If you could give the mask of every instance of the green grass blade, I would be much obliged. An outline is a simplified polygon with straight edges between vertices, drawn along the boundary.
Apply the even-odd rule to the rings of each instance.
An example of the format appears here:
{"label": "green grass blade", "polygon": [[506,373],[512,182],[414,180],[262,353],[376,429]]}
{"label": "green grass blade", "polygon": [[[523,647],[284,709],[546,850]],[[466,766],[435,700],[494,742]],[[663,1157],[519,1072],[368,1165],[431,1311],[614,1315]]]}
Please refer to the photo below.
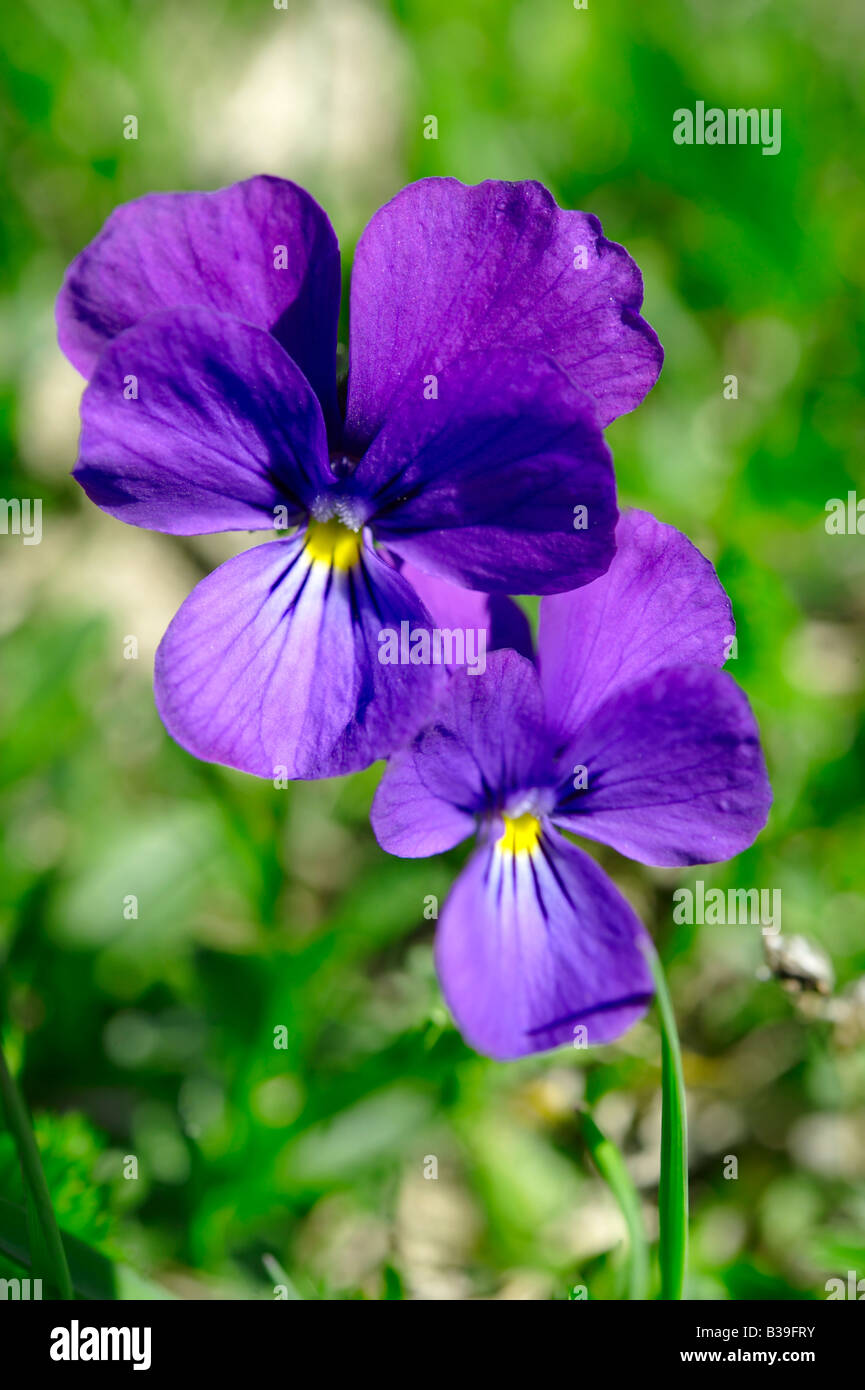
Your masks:
{"label": "green grass blade", "polygon": [[29,1251],[31,1268],[34,1277],[41,1278],[47,1291],[43,1296],[52,1298],[56,1297],[57,1291],[52,1284],[50,1256],[46,1246],[35,1202],[30,1187],[25,1178],[24,1183]]}
{"label": "green grass blade", "polygon": [[655,950],[647,953],[654,978],[662,1041],[662,1110],[661,1167],[659,1193],[659,1256],[661,1279],[661,1299],[682,1300],[687,1254],[688,1232],[688,1184],[686,1100],[680,1048],[674,1014],[661,962]]}
{"label": "green grass blade", "polygon": [[645,1301],[648,1295],[649,1273],[649,1255],[639,1196],[618,1146],[606,1137],[589,1114],[585,1113],[580,1116],[581,1134],[599,1173],[609,1187],[621,1210],[627,1226],[629,1241],[628,1299],[632,1301]]}
{"label": "green grass blade", "polygon": [[[80,1299],[103,1301],[126,1300],[174,1300],[175,1295],[121,1262],[115,1261],[66,1231],[63,1236],[75,1296]],[[42,1272],[34,1263],[29,1239],[27,1213],[23,1208],[0,1197],[0,1254],[35,1277],[40,1277]]]}
{"label": "green grass blade", "polygon": [[60,1299],[73,1300],[74,1294],[63,1244],[56,1221],[36,1141],[25,1105],[9,1069],[0,1042],[0,1095],[9,1128],[15,1143],[25,1184],[32,1200],[35,1222],[41,1234],[38,1250],[33,1250],[33,1258],[38,1264],[44,1259],[46,1266],[45,1272]]}

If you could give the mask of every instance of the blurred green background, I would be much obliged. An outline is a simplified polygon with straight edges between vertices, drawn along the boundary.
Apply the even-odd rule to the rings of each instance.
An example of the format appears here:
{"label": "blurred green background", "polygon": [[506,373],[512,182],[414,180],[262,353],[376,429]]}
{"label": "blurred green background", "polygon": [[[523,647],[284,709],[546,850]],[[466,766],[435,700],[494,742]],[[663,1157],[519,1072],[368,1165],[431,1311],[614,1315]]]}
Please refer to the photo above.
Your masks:
{"label": "blurred green background", "polygon": [[[0,953],[5,1047],[32,1108],[62,1226],[178,1297],[271,1298],[282,1283],[304,1298],[559,1299],[583,1283],[592,1299],[618,1296],[623,1272],[623,1222],[578,1141],[573,1112],[583,1102],[624,1150],[655,1232],[659,1123],[659,1039],[653,1014],[614,1047],[495,1065],[472,1054],[449,1023],[434,977],[425,896],[444,896],[464,853],[412,864],[379,853],[366,819],[378,772],[285,790],[191,760],[162,731],[149,690],[154,649],[170,617],[196,580],[249,538],[171,538],[129,529],[96,511],[71,482],[81,381],[54,345],[53,300],[65,267],[116,204],[153,189],[216,187],[263,170],[301,181],[329,210],[343,245],[346,281],[357,236],[378,205],[418,176],[540,178],[565,206],[594,211],[644,268],[647,314],[667,349],[663,378],[644,406],[609,430],[623,499],[683,528],[717,564],[738,615],[738,653],[728,666],[748,691],[762,727],[777,798],[767,832],[739,861],[678,875],[599,855],[650,926],[665,959],[682,1035],[691,1114],[692,1297],[825,1297],[825,1280],[865,1270],[865,1003],[850,992],[865,971],[863,644],[865,637],[865,536],[827,536],[825,502],[865,488],[863,102],[864,11],[858,1],[762,0],[592,0],[580,11],[567,0],[329,0],[274,9],[268,0],[91,0],[49,5],[23,0],[4,16],[0,353],[3,496],[44,498],[42,544],[0,534]],[[834,1000],[810,1006],[764,976],[759,928],[673,926],[671,892],[701,876],[707,884],[782,889],[784,933],[802,933],[829,954],[838,980]],[[672,112],[695,103],[782,109],[783,148],[674,146]],[[22,1201],[10,1137],[0,1131],[0,1196]],[[139,117],[138,141],[123,140],[126,115]],[[423,139],[426,115],[438,117],[438,140]],[[723,398],[726,375],[738,376],[738,400]],[[138,637],[140,658],[124,660],[125,637]],[[123,918],[126,896],[138,896],[138,919]]]}

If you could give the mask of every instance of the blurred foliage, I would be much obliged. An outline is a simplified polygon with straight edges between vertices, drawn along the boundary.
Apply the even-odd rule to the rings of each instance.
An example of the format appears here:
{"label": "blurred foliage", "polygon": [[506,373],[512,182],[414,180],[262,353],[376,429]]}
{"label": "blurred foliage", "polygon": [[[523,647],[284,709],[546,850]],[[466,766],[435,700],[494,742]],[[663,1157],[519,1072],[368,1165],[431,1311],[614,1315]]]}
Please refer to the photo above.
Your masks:
{"label": "blurred foliage", "polygon": [[[276,1285],[304,1298],[563,1298],[580,1283],[597,1299],[622,1292],[622,1221],[579,1146],[573,1110],[584,1102],[625,1153],[655,1230],[660,1046],[651,1017],[613,1047],[498,1066],[473,1055],[449,1024],[435,981],[425,898],[444,895],[465,852],[413,864],[377,852],[366,817],[378,773],[284,790],[189,759],[162,732],[148,680],[155,643],[191,584],[236,547],[234,539],[150,537],[99,515],[70,482],[80,381],[54,346],[52,303],[65,266],[117,203],[155,188],[213,187],[265,169],[303,182],[332,211],[349,267],[354,241],[376,206],[409,180],[429,174],[542,179],[564,205],[594,211],[644,268],[647,314],[667,348],[665,372],[648,402],[610,430],[622,497],[685,529],[717,564],[738,615],[738,650],[730,668],[748,691],[763,728],[777,798],[767,833],[738,862],[677,874],[600,856],[653,930],[666,961],[683,1039],[691,1111],[693,1231],[691,1295],[704,1298],[823,1297],[826,1278],[865,1272],[865,1050],[763,977],[758,928],[673,926],[670,895],[679,882],[781,888],[785,931],[805,933],[829,953],[842,991],[865,972],[862,779],[865,538],[825,534],[825,501],[863,492],[865,283],[861,59],[865,14],[854,0],[820,11],[807,1],[593,0],[580,12],[566,0],[410,0],[307,3],[81,0],[48,6],[25,0],[4,14],[0,402],[5,496],[44,498],[43,544],[1,535],[0,674],[0,952],[5,1040],[32,1108],[61,1225],[184,1297],[273,1298]],[[671,112],[695,103],[782,108],[782,152],[673,145]],[[0,1134],[0,1197],[22,1201],[9,1138]],[[126,114],[140,120],[138,141],[122,139]],[[123,659],[123,637],[138,636],[139,659]],[[438,117],[438,140],[423,139],[426,115]],[[722,396],[727,374],[738,376],[738,400]]]}

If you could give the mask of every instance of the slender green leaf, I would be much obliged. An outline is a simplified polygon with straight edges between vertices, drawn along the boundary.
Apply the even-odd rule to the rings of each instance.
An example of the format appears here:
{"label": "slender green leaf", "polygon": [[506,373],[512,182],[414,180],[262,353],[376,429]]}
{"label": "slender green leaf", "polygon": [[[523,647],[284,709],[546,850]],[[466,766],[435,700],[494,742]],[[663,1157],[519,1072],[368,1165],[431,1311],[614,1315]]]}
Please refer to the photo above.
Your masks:
{"label": "slender green leaf", "polygon": [[[63,1233],[63,1242],[67,1255],[74,1296],[89,1300],[166,1300],[174,1297],[169,1292],[121,1262],[116,1262],[69,1233]],[[14,1263],[38,1276],[30,1252],[27,1217],[24,1208],[0,1198],[0,1252]]]}
{"label": "slender green leaf", "polygon": [[46,1263],[46,1273],[61,1299],[72,1300],[74,1296],[66,1255],[56,1220],[36,1141],[27,1111],[17,1086],[8,1068],[0,1040],[0,1093],[8,1125],[17,1149],[26,1188],[29,1192],[33,1207],[33,1227],[37,1226],[42,1236],[32,1256],[40,1262],[44,1259]]}
{"label": "slender green leaf", "polygon": [[687,1255],[688,1229],[688,1181],[686,1100],[680,1047],[673,1009],[660,959],[653,950],[648,953],[656,988],[656,999],[661,1025],[662,1049],[662,1121],[659,1201],[661,1298],[665,1300],[682,1299]]}
{"label": "slender green leaf", "polygon": [[648,1295],[649,1271],[649,1255],[639,1196],[621,1152],[611,1139],[606,1137],[589,1114],[585,1112],[580,1118],[581,1133],[596,1167],[617,1201],[626,1223],[629,1239],[628,1299],[632,1301],[644,1301]]}
{"label": "slender green leaf", "polygon": [[44,1297],[54,1297],[58,1294],[52,1280],[50,1258],[40,1223],[35,1201],[29,1185],[25,1177],[24,1186],[31,1270],[34,1277],[42,1279],[46,1291]]}

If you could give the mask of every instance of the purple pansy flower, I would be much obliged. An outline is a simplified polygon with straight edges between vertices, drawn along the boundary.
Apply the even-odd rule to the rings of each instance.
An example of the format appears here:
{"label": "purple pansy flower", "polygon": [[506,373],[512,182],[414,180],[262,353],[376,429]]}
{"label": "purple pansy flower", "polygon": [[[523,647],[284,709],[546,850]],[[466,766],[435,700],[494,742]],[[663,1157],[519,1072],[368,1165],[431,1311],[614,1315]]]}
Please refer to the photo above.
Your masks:
{"label": "purple pansy flower", "polygon": [[[379,662],[377,636],[385,628],[429,624],[423,583],[479,591],[458,600],[465,621],[488,626],[491,640],[516,621],[504,595],[570,590],[605,572],[614,551],[615,488],[602,426],[639,403],[656,379],[662,357],[657,338],[639,314],[643,288],[638,268],[622,248],[604,239],[596,218],[561,209],[537,182],[469,185],[433,178],[408,187],[375,215],[357,246],[351,289],[351,334],[346,409],[340,410],[335,367],[340,288],[339,252],[329,220],[311,197],[292,183],[262,176],[214,193],[151,194],[117,209],[68,271],[58,302],[59,343],[90,382],[84,394],[77,479],[97,505],[127,523],[181,535],[297,526],[295,533],[232,558],[199,584],[175,616],[157,653],[155,683],[159,712],[176,741],[195,755],[264,776],[317,777],[357,770],[400,746],[431,710],[441,670]],[[576,506],[587,508],[587,528],[574,530]]]}
{"label": "purple pansy flower", "polygon": [[479,1051],[502,1060],[560,1045],[582,1024],[590,1044],[612,1041],[645,1012],[652,995],[652,978],[643,948],[649,940],[636,915],[597,863],[560,832],[576,832],[649,865],[681,865],[725,860],[748,847],[764,824],[772,800],[757,730],[747,699],[729,675],[720,671],[733,630],[731,606],[710,564],[683,535],[645,513],[631,512],[618,523],[616,556],[606,575],[577,591],[541,599],[537,665],[513,651],[494,652],[482,680],[458,671],[448,682],[433,723],[390,761],[374,800],[371,819],[378,841],[386,851],[411,858],[448,851],[480,826],[480,842],[443,906],[436,937],[436,963],[446,1000],[465,1038]]}

